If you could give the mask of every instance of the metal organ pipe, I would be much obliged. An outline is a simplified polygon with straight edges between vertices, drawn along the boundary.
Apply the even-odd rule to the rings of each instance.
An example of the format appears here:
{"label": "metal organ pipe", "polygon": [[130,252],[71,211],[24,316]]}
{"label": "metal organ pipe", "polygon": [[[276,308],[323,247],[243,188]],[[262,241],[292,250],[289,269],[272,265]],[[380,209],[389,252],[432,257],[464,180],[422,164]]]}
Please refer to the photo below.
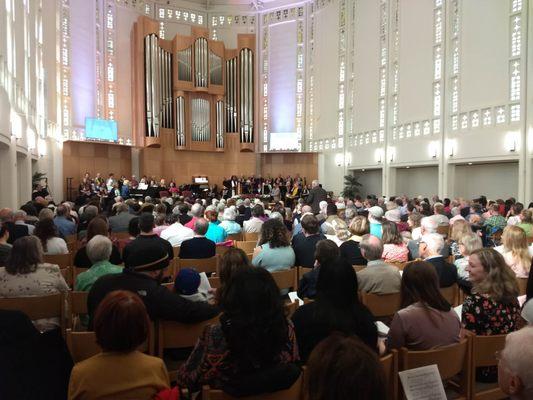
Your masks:
{"label": "metal organ pipe", "polygon": [[145,76],[145,99],[146,121],[146,136],[154,136],[153,119],[152,100],[151,79],[151,55],[152,57],[151,48],[151,36],[147,35],[144,39],[144,54]]}
{"label": "metal organ pipe", "polygon": [[176,98],[176,140],[177,146],[185,146],[185,133],[184,129],[185,119],[185,106],[184,97],[180,96]]}
{"label": "metal organ pipe", "polygon": [[240,95],[240,132],[241,142],[248,143],[253,143],[253,52],[249,49],[246,48],[241,50],[239,63],[240,69],[239,73],[240,81],[239,85]]}

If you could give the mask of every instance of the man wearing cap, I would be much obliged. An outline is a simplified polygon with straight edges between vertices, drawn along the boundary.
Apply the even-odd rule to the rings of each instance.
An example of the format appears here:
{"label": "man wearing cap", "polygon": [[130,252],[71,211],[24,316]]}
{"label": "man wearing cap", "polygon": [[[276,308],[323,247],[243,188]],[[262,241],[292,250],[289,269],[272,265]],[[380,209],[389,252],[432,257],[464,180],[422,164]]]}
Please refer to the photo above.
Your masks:
{"label": "man wearing cap", "polygon": [[92,322],[95,311],[100,303],[108,293],[117,290],[127,290],[138,294],[143,301],[152,320],[171,320],[186,323],[193,323],[211,319],[219,313],[219,309],[204,302],[193,302],[183,298],[160,284],[164,269],[168,267],[170,259],[167,251],[155,241],[147,240],[142,246],[142,255],[138,252],[129,254],[137,254],[137,257],[129,257],[122,273],[105,275],[99,278],[93,285],[88,295],[87,305],[90,319],[88,328],[92,330]]}
{"label": "man wearing cap", "polygon": [[368,209],[368,217],[370,225],[370,234],[377,237],[381,239],[382,235],[382,218],[384,213],[383,209],[379,206],[373,206]]}

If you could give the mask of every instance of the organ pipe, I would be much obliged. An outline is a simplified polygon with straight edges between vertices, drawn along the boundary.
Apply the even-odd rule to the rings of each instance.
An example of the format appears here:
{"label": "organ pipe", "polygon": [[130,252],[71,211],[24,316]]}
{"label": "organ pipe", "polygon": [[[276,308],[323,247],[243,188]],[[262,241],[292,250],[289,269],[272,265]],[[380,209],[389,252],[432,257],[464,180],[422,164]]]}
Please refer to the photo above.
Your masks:
{"label": "organ pipe", "polygon": [[185,146],[185,101],[183,96],[176,97],[176,142],[177,146],[181,147]]}
{"label": "organ pipe", "polygon": [[253,113],[254,109],[253,104],[253,52],[249,49],[245,48],[240,51],[239,73],[240,83],[239,81],[240,113],[240,138],[242,143],[253,143]]}
{"label": "organ pipe", "polygon": [[224,146],[224,106],[223,101],[218,100],[216,104],[216,147],[219,148],[223,148]]}

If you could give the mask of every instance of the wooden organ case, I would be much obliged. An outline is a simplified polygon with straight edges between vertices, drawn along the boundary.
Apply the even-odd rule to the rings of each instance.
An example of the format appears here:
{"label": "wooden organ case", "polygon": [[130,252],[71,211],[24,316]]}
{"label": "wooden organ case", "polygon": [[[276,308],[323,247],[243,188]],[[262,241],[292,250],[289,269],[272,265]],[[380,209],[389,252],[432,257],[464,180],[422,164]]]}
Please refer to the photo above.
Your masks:
{"label": "wooden organ case", "polygon": [[223,42],[209,39],[207,29],[191,27],[191,36],[176,35],[172,40],[158,39],[158,22],[142,15],[134,25],[132,33],[132,70],[133,128],[136,145],[142,147],[160,147],[169,140],[161,141],[162,136],[172,136],[175,150],[224,152],[226,145],[226,134],[237,134],[240,152],[255,151],[255,113],[254,106],[255,34],[237,34],[238,49],[226,49]]}

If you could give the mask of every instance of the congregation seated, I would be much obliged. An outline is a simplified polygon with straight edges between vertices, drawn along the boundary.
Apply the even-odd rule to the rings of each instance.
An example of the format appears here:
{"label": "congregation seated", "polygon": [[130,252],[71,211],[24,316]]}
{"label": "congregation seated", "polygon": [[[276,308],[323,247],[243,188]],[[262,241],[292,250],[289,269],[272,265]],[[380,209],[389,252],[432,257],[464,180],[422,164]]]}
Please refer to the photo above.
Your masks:
{"label": "congregation seated", "polygon": [[0,266],[4,266],[6,260],[10,254],[11,253],[12,245],[8,243],[9,237],[9,231],[7,227],[8,226],[2,225],[0,223]]}
{"label": "congregation seated", "polygon": [[60,204],[56,209],[56,215],[53,221],[61,237],[65,238],[76,233],[76,223],[70,220],[70,210],[69,206],[65,204]]}
{"label": "congregation seated", "polygon": [[443,203],[438,202],[433,205],[434,211],[434,218],[436,221],[438,225],[448,225],[449,223],[449,219],[445,212]]}
{"label": "congregation seated", "polygon": [[[520,317],[520,307],[517,299],[518,289],[515,274],[506,264],[502,255],[493,249],[486,248],[473,251],[470,256],[467,271],[473,286],[472,293],[465,298],[462,308],[462,315],[461,320],[464,328],[478,335],[496,335],[509,333],[518,329]],[[493,383],[496,379],[496,369],[491,367],[481,367],[476,373],[476,380]]]}
{"label": "congregation seated", "polygon": [[264,207],[260,204],[256,204],[251,210],[251,218],[243,222],[243,232],[250,233],[258,233],[261,231],[261,227],[264,221],[262,218],[264,215]]}
{"label": "congregation seated", "polygon": [[195,234],[193,238],[183,241],[180,248],[180,258],[185,259],[197,259],[210,258],[216,256],[216,244],[205,236],[208,230],[209,222],[203,218],[196,218],[194,226],[194,232]]}
{"label": "congregation seated", "polygon": [[68,250],[67,245],[64,239],[59,236],[57,227],[52,219],[47,218],[38,222],[35,231],[35,235],[41,242],[43,248],[44,254],[50,255],[63,254],[67,254]]}
{"label": "congregation seated", "polygon": [[184,240],[190,239],[194,237],[194,231],[190,228],[184,226],[180,221],[180,216],[178,215],[179,209],[174,208],[172,216],[170,217],[171,221],[175,221],[171,225],[161,232],[160,238],[166,240],[173,246],[180,246]]}
{"label": "congregation seated", "polygon": [[[21,209],[16,211],[13,214],[13,221],[15,225],[18,225],[23,226],[28,228],[28,232],[31,236],[33,234],[35,229],[35,225],[27,222],[29,222],[29,218],[27,212]],[[36,219],[32,221],[34,223],[38,220]]]}
{"label": "congregation seated", "polygon": [[506,336],[505,345],[504,349],[498,353],[498,380],[500,389],[512,399],[523,400],[533,398],[533,327],[527,327],[515,332],[511,333]]}
{"label": "congregation seated", "polygon": [[395,223],[387,220],[382,222],[382,236],[383,250],[382,259],[386,262],[407,262],[409,251],[401,236]]}
{"label": "congregation seated", "polygon": [[164,363],[162,359],[144,354],[137,350],[148,338],[150,321],[145,305],[138,295],[130,291],[122,290],[109,292],[98,306],[94,318],[94,330],[98,345],[102,348],[102,352],[75,365],[71,374],[68,391],[68,400],[111,399],[141,399],[149,400],[160,391],[169,387],[169,377]]}
{"label": "congregation seated", "polygon": [[200,322],[214,317],[218,312],[217,308],[203,303],[194,303],[184,299],[161,285],[164,269],[168,267],[170,259],[167,251],[155,241],[149,240],[142,244],[143,251],[130,259],[126,258],[126,266],[120,274],[109,274],[99,277],[89,291],[87,305],[90,319],[89,326],[91,328],[95,310],[107,294],[115,290],[127,290],[140,294],[143,301],[152,320],[171,320],[188,323]]}
{"label": "congregation seated", "polygon": [[191,207],[190,213],[192,218],[186,223],[185,222],[184,226],[191,229],[194,229],[194,226],[197,219],[203,217],[204,210],[201,204],[197,203],[194,203]]}
{"label": "congregation seated", "polygon": [[525,231],[527,237],[529,238],[533,237],[533,211],[529,209],[524,209],[526,210],[522,210],[519,216],[519,222],[515,225],[521,228]]}
{"label": "congregation seated", "polygon": [[[421,235],[419,239],[415,240],[410,240],[408,243],[409,255],[409,259],[412,260],[422,257],[419,252],[419,245],[423,235],[437,233],[438,224],[436,220],[431,216],[422,218],[421,223]],[[447,243],[444,243],[440,253],[444,257],[448,257],[450,254],[450,249]]]}
{"label": "congregation seated", "polygon": [[286,319],[278,288],[270,273],[262,268],[248,268],[234,274],[230,280],[222,289],[218,299],[222,313],[218,324],[207,326],[198,341],[188,360],[178,369],[177,380],[178,386],[188,388],[190,392],[196,392],[204,385],[223,390],[229,394],[242,396],[274,391],[288,388],[300,376],[300,368],[294,363],[299,361],[298,349],[292,324]]}
{"label": "congregation seated", "polygon": [[289,269],[295,265],[295,254],[289,239],[289,234],[283,222],[276,218],[271,218],[262,224],[261,229],[260,238],[257,246],[254,250],[252,265],[264,268],[271,272]]}
{"label": "congregation seated", "polygon": [[[16,240],[12,247],[11,252],[5,263],[5,267],[0,267],[0,297],[5,297],[9,298],[35,296],[43,296],[58,293],[66,293],[68,290],[68,286],[63,277],[58,266],[43,262],[43,249],[40,240],[35,236],[26,236]],[[35,320],[33,322],[37,329],[41,331],[46,331],[54,329],[61,325],[58,317]]]}
{"label": "congregation seated", "polygon": [[367,234],[369,231],[368,219],[363,216],[356,215],[351,221],[349,225],[349,230],[352,235],[339,246],[341,256],[348,260],[351,265],[366,265],[367,261],[361,254],[360,244],[363,235]]}
{"label": "congregation seated", "polygon": [[406,266],[403,272],[400,292],[402,301],[400,310],[394,315],[387,338],[387,348],[394,349],[405,347],[411,350],[426,350],[436,347],[446,346],[458,342],[460,338],[461,323],[458,316],[439,291],[439,280],[434,268],[425,261],[413,261]]}
{"label": "congregation seated", "polygon": [[488,215],[483,224],[483,226],[488,234],[491,234],[497,231],[502,230],[507,226],[507,221],[500,213],[499,205],[495,202],[488,211]]}
{"label": "congregation seated", "polygon": [[174,254],[172,246],[169,242],[153,233],[154,223],[154,217],[152,214],[144,213],[139,217],[139,222],[140,234],[135,239],[125,246],[123,253],[123,258],[125,266],[128,267],[136,266],[144,264],[150,256],[147,251],[156,247],[160,249],[162,253],[166,253],[169,261],[174,258]]}
{"label": "congregation seated", "polygon": [[292,238],[292,245],[295,255],[295,265],[311,268],[314,266],[314,255],[316,246],[319,241],[326,239],[326,238],[319,230],[319,223],[317,219],[314,215],[308,214],[302,218],[302,232],[301,232]]}
{"label": "congregation seated", "polygon": [[459,249],[459,244],[463,236],[473,233],[472,229],[469,222],[463,219],[459,219],[454,222],[450,225],[450,233],[448,238],[446,242],[450,249],[450,255],[454,257],[454,260],[461,256]]}
{"label": "congregation seated", "polygon": [[223,216],[223,221],[219,223],[219,227],[223,228],[227,235],[237,234],[242,231],[241,225],[235,221],[236,219],[236,215],[235,210],[231,207],[224,209]]}
{"label": "congregation seated", "polygon": [[374,318],[370,311],[358,299],[358,281],[354,269],[342,258],[338,258],[320,265],[317,284],[317,295],[316,300],[298,308],[293,315],[292,319],[295,327],[297,340],[302,361],[306,361],[314,348],[324,339],[334,332],[341,332],[347,335],[354,335],[358,337],[370,348],[377,352],[377,329],[374,323]]}
{"label": "congregation seated", "polygon": [[314,257],[315,257],[314,267],[311,271],[307,272],[301,277],[297,291],[299,298],[304,299],[304,298],[315,299],[317,292],[316,288],[321,264],[326,264],[340,257],[341,254],[337,245],[333,241],[326,239],[318,242],[316,246]]}
{"label": "congregation seated", "polygon": [[367,261],[367,267],[357,272],[357,277],[360,291],[375,294],[383,294],[396,293],[400,291],[401,280],[401,276],[397,267],[387,264],[382,260],[383,248],[382,241],[377,237],[366,233],[362,238],[360,245],[362,254]]}
{"label": "congregation seated", "polygon": [[495,247],[494,249],[503,255],[506,263],[511,268],[518,278],[528,278],[532,259],[531,254],[533,248],[528,247],[526,232],[518,226],[513,226],[511,225],[504,228],[502,236],[502,245]]}
{"label": "congregation seated", "polygon": [[209,221],[208,229],[205,236],[207,238],[215,243],[220,243],[225,241],[227,237],[227,234],[223,227],[219,226],[218,221],[218,213],[214,210],[207,210],[205,214],[205,218]]}
{"label": "congregation seated", "polygon": [[321,225],[321,231],[326,235],[335,235],[335,229],[336,225],[344,222],[338,215],[338,210],[336,204],[328,204],[326,208],[326,219]]}
{"label": "congregation seated", "polygon": [[[100,235],[108,237],[109,228],[106,220],[104,216],[99,216],[92,219],[88,226],[86,238],[83,240],[88,243],[95,235]],[[88,256],[86,245],[78,249],[74,257],[73,264],[78,268],[89,268],[93,263]],[[111,264],[118,265],[122,263],[122,259],[119,248],[116,245],[112,244],[109,260]]]}
{"label": "congregation seated", "polygon": [[107,236],[99,235],[94,235],[89,241],[85,247],[86,251],[85,252],[91,264],[90,268],[86,271],[79,274],[76,278],[74,289],[77,291],[89,291],[96,280],[101,276],[109,274],[122,272],[122,268],[110,262],[110,257],[112,253],[113,246],[111,241]]}
{"label": "congregation seated", "polygon": [[321,342],[312,353],[307,364],[305,394],[307,400],[344,400],[348,399],[365,400],[387,400],[387,385],[384,372],[377,355],[354,336],[342,336],[337,334],[329,337]]}

